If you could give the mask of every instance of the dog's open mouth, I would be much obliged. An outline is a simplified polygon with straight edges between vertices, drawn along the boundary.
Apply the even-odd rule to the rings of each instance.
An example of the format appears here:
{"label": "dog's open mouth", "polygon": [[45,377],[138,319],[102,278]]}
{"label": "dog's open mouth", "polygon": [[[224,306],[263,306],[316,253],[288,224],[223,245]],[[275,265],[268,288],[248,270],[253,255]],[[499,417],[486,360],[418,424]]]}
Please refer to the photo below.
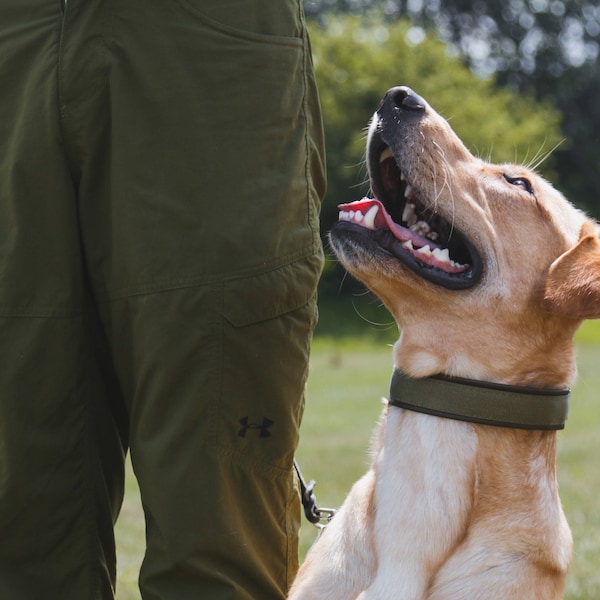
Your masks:
{"label": "dog's open mouth", "polygon": [[435,210],[435,203],[422,198],[398,167],[391,149],[384,145],[382,150],[374,156],[369,154],[374,164],[370,164],[371,184],[376,198],[367,198],[339,206],[339,221],[364,228],[378,245],[425,279],[449,289],[466,289],[475,285],[482,275],[482,261],[472,243]]}

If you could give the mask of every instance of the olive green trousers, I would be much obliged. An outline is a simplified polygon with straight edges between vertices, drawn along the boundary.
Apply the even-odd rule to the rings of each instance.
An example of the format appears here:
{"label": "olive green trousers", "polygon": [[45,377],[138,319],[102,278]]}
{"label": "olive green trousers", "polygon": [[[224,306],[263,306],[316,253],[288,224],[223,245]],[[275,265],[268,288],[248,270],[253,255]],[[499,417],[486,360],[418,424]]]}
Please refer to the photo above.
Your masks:
{"label": "olive green trousers", "polygon": [[144,600],[283,599],[296,570],[300,503],[292,467],[303,407],[310,341],[316,318],[315,291],[323,260],[317,218],[324,189],[322,129],[301,0],[0,0],[0,593],[1,600],[106,600],[114,597],[116,571],[113,529],[123,498],[123,461],[128,448],[141,491],[148,538],[139,583]]}

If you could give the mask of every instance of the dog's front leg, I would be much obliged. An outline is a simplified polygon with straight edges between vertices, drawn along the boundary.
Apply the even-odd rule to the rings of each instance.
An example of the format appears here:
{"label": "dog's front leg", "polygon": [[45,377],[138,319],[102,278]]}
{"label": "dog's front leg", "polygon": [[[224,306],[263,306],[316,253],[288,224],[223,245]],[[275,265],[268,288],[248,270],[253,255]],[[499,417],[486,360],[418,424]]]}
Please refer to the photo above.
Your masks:
{"label": "dog's front leg", "polygon": [[289,600],[353,600],[369,585],[375,570],[375,558],[372,541],[374,509],[373,505],[375,474],[370,470],[365,476],[355,483],[345,501],[321,537],[310,550],[300,570],[288,597]]}
{"label": "dog's front leg", "polygon": [[377,478],[375,493],[374,543],[377,560],[377,571],[370,586],[359,596],[357,600],[386,600],[392,598],[407,600],[424,600],[434,575],[464,536],[473,499],[477,437],[471,426],[465,423],[429,416],[394,408],[388,413],[383,442],[375,463]]}

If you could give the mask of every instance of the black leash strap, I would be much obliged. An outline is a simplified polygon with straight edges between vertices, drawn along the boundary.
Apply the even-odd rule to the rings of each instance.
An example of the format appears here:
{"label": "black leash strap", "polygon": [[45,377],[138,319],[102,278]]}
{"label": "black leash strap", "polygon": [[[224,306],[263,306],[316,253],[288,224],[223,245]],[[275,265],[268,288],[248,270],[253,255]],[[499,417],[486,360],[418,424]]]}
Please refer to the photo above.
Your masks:
{"label": "black leash strap", "polygon": [[301,473],[298,463],[294,459],[294,466],[300,485],[301,497],[305,515],[308,521],[315,525],[319,529],[326,527],[335,515],[336,509],[324,508],[319,507],[314,492],[316,483],[313,479],[307,484]]}

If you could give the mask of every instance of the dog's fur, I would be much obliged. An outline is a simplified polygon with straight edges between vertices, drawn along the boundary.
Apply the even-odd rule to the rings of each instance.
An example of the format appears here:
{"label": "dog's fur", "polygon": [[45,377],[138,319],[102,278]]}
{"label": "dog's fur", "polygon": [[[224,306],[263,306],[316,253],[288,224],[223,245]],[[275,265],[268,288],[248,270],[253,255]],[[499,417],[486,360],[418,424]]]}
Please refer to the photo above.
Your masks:
{"label": "dog's fur", "polygon": [[[380,246],[370,230],[337,225],[331,234],[332,247],[345,267],[379,296],[396,320],[402,332],[394,350],[395,366],[413,378],[441,374],[515,385],[562,389],[571,383],[576,373],[572,336],[583,319],[600,317],[600,244],[597,225],[570,204],[551,185],[529,169],[514,165],[492,165],[471,155],[443,118],[409,88],[390,89],[371,123],[367,155],[374,193],[384,184],[373,185],[382,149],[373,140],[379,136],[391,148],[395,162],[421,203],[441,216],[474,245],[481,257],[482,271],[479,281],[467,289],[454,290],[426,280]],[[372,467],[353,487],[344,504],[303,564],[288,598],[295,600],[509,600],[561,599],[572,550],[572,538],[559,500],[555,471],[556,433],[471,424],[386,406],[375,436]]]}

